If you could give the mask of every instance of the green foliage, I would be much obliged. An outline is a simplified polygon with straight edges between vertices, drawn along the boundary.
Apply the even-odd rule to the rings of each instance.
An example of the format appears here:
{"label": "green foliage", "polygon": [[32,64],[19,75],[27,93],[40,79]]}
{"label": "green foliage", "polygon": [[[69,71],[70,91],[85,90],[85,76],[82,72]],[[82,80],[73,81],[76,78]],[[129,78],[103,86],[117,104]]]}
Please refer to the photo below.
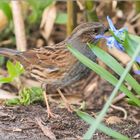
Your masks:
{"label": "green foliage", "polygon": [[[7,106],[8,105],[28,105],[38,101],[42,101],[43,99],[43,94],[42,94],[43,92],[41,88],[35,87],[31,87],[33,88],[25,88],[20,92],[19,96],[20,96],[19,98],[11,99],[10,99],[5,102]],[[7,83],[11,82],[16,78],[20,76],[24,71],[24,69],[22,65],[18,62],[15,63],[15,64],[10,61],[8,61],[6,66],[7,68],[8,73],[8,77],[0,77],[0,83]]]}
{"label": "green foliage", "polygon": [[19,95],[21,96],[19,98],[11,99],[8,100],[4,103],[9,106],[14,105],[28,105],[34,103],[34,102],[43,101],[43,90],[41,88],[35,87],[31,87],[33,88],[25,88],[21,91]]}
{"label": "green foliage", "polygon": [[1,8],[7,17],[9,21],[12,19],[12,11],[8,1],[6,0],[1,0],[0,3],[0,10]]}
{"label": "green foliage", "polygon": [[[140,45],[138,45],[136,50],[135,51],[135,52],[132,57],[132,60],[131,60],[122,74],[119,81],[118,82],[109,98],[108,99],[108,100],[104,106],[102,110],[98,116],[94,124],[92,123],[90,127],[84,136],[84,138],[89,139],[90,139],[95,132],[99,125],[106,113],[114,97],[116,96],[117,92],[119,89],[125,78],[127,74],[131,68],[133,64],[133,63],[136,59],[136,58],[140,52]],[[140,103],[140,100],[139,101]]]}
{"label": "green foliage", "polygon": [[4,63],[4,59],[5,60],[3,56],[0,56],[0,65],[1,67]]}
{"label": "green foliage", "polygon": [[[73,49],[70,45],[68,48],[81,62],[86,66],[95,72],[107,81],[111,83],[112,85],[116,86],[116,85],[118,81],[118,79],[109,72],[99,65],[94,62],[93,62],[88,58],[86,57],[74,48]],[[140,100],[135,97],[132,93],[132,92],[128,90],[126,86],[123,84],[120,86],[120,90],[123,92],[130,98],[139,106],[140,106]]]}
{"label": "green foliage", "polygon": [[66,24],[67,22],[67,15],[68,14],[64,13],[60,12],[62,13],[58,13],[56,18],[55,23],[60,24]]}
{"label": "green foliage", "polygon": [[50,5],[52,4],[53,0],[44,0],[46,1],[42,0],[28,0],[28,2],[31,6],[32,7],[32,11],[31,16],[30,14],[28,18],[29,22],[30,23],[34,23],[40,21],[42,14],[42,13],[44,9],[45,8]]}
{"label": "green foliage", "polygon": [[[127,89],[127,88],[123,83],[124,80],[129,83],[136,92],[138,94],[140,94],[140,86],[138,82],[128,73],[134,62],[138,54],[139,56],[140,52],[140,47],[139,43],[140,41],[140,37],[129,34],[126,34],[126,37],[124,42],[122,42],[116,37],[114,38],[124,45],[125,47],[125,48],[130,56],[132,56],[132,59],[127,66],[125,70],[119,63],[118,63],[116,59],[111,56],[96,46],[91,44],[89,44],[89,46],[93,52],[99,58],[108,66],[117,73],[120,77],[119,81],[115,76],[114,76],[106,70],[94,62],[93,62],[88,58],[86,57],[77,50],[74,48],[70,46],[68,46],[68,49],[86,66],[98,74],[103,78],[115,86],[115,87],[112,93],[108,99],[101,112],[97,118],[96,120],[90,120],[92,119],[88,116],[84,114],[81,115],[77,114],[88,123],[91,125],[90,127],[84,136],[84,139],[91,139],[93,134],[94,132],[95,134],[96,129],[100,129],[102,131],[101,129],[101,125],[100,123],[105,115],[113,99],[116,95],[118,90],[119,90],[126,94],[129,98],[129,102],[130,102],[135,105],[140,106],[140,100],[137,96],[132,94],[132,92]],[[114,139],[115,137],[120,134],[114,135],[116,133],[110,131],[111,135],[107,133],[109,132],[104,130],[103,132],[107,134],[112,136]],[[126,137],[122,138],[117,138],[120,139],[129,139]]]}
{"label": "green foliage", "polygon": [[[29,15],[28,19],[30,23],[34,23],[40,21],[41,17],[42,17],[42,13],[45,8],[51,5],[54,1],[55,0],[45,0],[47,1],[41,0],[36,1],[34,0],[28,0],[28,2],[31,6],[32,8],[32,12],[30,16]],[[57,15],[55,22],[55,23],[60,24],[66,24],[67,20],[67,14],[62,12],[59,12]]]}
{"label": "green foliage", "polygon": [[[121,76],[122,72],[123,74],[124,69],[119,63],[119,62],[106,52],[101,49],[98,47],[92,44],[89,44],[89,46],[95,55],[100,59],[108,66],[120,76]],[[140,94],[140,86],[138,82],[129,74],[128,73],[125,79],[131,87],[135,90],[137,94]]]}
{"label": "green foliage", "polygon": [[[127,103],[134,106],[138,106],[137,105],[134,101],[129,98],[126,98]],[[140,99],[140,96],[138,96],[136,97]]]}
{"label": "green foliage", "polygon": [[[99,124],[99,125],[98,129],[109,136],[110,136],[117,139],[122,140],[129,140],[129,138],[111,129],[107,127],[103,124]],[[84,112],[78,110],[77,112],[76,110],[77,115],[81,118],[87,123],[89,124],[94,123],[95,123],[95,119],[88,114]]]}
{"label": "green foliage", "polygon": [[9,73],[8,77],[0,77],[0,83],[7,83],[11,82],[17,77],[21,75],[24,71],[24,69],[22,65],[18,62],[15,63],[15,64],[10,61],[8,61],[6,66],[8,71],[8,75]]}

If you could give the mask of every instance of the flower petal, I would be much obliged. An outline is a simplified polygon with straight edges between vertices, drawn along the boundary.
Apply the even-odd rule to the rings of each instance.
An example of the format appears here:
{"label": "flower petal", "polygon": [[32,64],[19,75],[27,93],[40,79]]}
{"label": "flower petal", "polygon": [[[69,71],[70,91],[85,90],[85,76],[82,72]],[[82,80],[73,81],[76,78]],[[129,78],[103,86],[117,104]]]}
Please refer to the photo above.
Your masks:
{"label": "flower petal", "polygon": [[126,28],[122,28],[120,29],[115,31],[114,34],[122,40],[124,41],[125,37],[125,32],[128,31]]}
{"label": "flower petal", "polygon": [[139,55],[136,59],[136,63],[137,61],[140,65],[140,57]]}
{"label": "flower petal", "polygon": [[140,70],[135,70],[134,73],[138,75],[140,75]]}
{"label": "flower petal", "polygon": [[113,32],[117,31],[112,21],[108,15],[107,18],[110,28]]}
{"label": "flower petal", "polygon": [[118,41],[115,40],[114,42],[114,46],[121,51],[124,51],[125,50],[123,46],[122,47],[122,43],[121,45]]}
{"label": "flower petal", "polygon": [[107,39],[107,36],[105,36],[100,34],[96,36],[95,39],[101,39],[102,38]]}

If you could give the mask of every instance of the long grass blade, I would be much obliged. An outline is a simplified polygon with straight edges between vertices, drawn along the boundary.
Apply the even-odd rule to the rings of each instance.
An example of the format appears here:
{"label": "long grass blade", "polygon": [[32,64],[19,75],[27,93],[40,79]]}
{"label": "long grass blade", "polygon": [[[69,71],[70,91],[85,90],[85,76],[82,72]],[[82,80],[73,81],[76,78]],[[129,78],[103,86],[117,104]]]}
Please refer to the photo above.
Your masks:
{"label": "long grass blade", "polygon": [[127,74],[131,68],[133,64],[133,63],[135,60],[137,56],[140,52],[140,46],[139,44],[134,54],[133,55],[132,59],[128,65],[127,66],[125,70],[120,78],[120,79],[117,84],[113,91],[108,100],[104,106],[102,110],[98,116],[95,122],[96,123],[93,123],[84,136],[84,139],[91,139],[93,134],[94,134],[99,125],[106,113],[113,99],[116,95],[122,84]]}
{"label": "long grass blade", "polygon": [[[116,59],[115,59],[110,55],[109,54],[98,47],[93,45],[94,44],[89,44],[89,46],[96,56],[100,59],[108,66],[119,75],[121,75],[125,69],[118,63]],[[132,88],[136,91],[136,93],[140,95],[140,86],[136,80],[128,73],[125,79]]]}
{"label": "long grass blade", "polygon": [[[106,70],[94,62],[93,62],[88,58],[86,57],[77,50],[74,48],[70,46],[68,46],[68,48],[73,54],[74,55],[78,58],[76,59],[80,59],[78,60],[80,61],[86,66],[98,74],[103,78],[113,85],[116,86],[116,85],[118,81],[118,79],[111,74]],[[140,100],[131,93],[133,92],[129,91],[123,84],[120,86],[120,90],[123,92],[130,98],[139,106],[140,106]]]}
{"label": "long grass blade", "polygon": [[[117,139],[122,140],[129,140],[129,138],[115,131],[110,128],[107,127],[103,124],[99,124],[98,129],[109,136],[110,136]],[[85,122],[91,125],[91,124],[95,123],[95,119],[88,114],[84,112],[78,110],[77,112],[76,110],[77,115],[82,118]]]}

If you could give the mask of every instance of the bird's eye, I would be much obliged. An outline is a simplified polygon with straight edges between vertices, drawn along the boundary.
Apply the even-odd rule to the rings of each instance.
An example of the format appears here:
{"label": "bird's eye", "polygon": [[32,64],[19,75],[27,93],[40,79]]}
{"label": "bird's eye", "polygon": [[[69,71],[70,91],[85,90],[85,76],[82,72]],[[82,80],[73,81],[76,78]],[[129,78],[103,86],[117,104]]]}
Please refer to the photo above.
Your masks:
{"label": "bird's eye", "polygon": [[96,33],[100,32],[99,31],[99,28],[95,28],[94,31]]}

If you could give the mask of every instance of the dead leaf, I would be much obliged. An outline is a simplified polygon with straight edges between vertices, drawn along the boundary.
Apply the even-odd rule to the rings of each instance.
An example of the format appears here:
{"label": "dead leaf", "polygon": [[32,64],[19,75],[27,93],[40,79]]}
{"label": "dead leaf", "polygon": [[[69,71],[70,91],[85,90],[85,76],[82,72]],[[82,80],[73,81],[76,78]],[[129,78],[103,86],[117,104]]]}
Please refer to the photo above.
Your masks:
{"label": "dead leaf", "polygon": [[39,48],[43,46],[44,46],[45,43],[43,39],[39,38],[40,39],[37,39],[36,43],[36,47]]}
{"label": "dead leaf", "polygon": [[140,134],[137,134],[132,138],[136,139],[140,138]]}
{"label": "dead leaf", "polygon": [[89,82],[87,86],[86,86],[84,90],[84,94],[85,98],[91,97],[90,96],[97,87],[98,85],[99,80],[98,82],[99,78],[97,75],[95,78],[94,76],[94,79]]}
{"label": "dead leaf", "polygon": [[41,119],[39,118],[35,118],[39,126],[43,132],[45,136],[49,137],[51,140],[56,140],[56,138],[54,134],[49,127],[44,125],[41,123]]}
{"label": "dead leaf", "polygon": [[8,20],[6,16],[2,10],[0,10],[0,31],[1,31],[7,26],[8,22]]}
{"label": "dead leaf", "polygon": [[81,0],[76,0],[78,7],[79,5],[80,10],[84,10],[85,9],[84,5],[85,1]]}
{"label": "dead leaf", "polygon": [[120,120],[122,119],[116,116],[110,116],[110,117],[106,119],[106,123],[109,124],[119,124],[123,122],[124,121]]}
{"label": "dead leaf", "polygon": [[22,129],[18,128],[13,128],[13,132],[22,132]]}
{"label": "dead leaf", "polygon": [[125,53],[121,51],[120,51],[114,47],[110,49],[108,49],[108,52],[120,61],[124,64],[126,65],[130,60],[131,58]]}
{"label": "dead leaf", "polygon": [[17,98],[19,97],[17,96],[16,96],[13,94],[7,91],[0,89],[0,100],[12,99]]}
{"label": "dead leaf", "polygon": [[41,31],[42,34],[45,39],[48,40],[51,34],[54,24],[56,17],[56,7],[54,4],[50,6],[45,9],[42,16],[42,19],[40,27]]}
{"label": "dead leaf", "polygon": [[129,33],[136,34],[136,32],[134,28],[134,24],[133,26],[130,22],[127,21],[124,25],[125,28],[126,26],[129,30]]}

